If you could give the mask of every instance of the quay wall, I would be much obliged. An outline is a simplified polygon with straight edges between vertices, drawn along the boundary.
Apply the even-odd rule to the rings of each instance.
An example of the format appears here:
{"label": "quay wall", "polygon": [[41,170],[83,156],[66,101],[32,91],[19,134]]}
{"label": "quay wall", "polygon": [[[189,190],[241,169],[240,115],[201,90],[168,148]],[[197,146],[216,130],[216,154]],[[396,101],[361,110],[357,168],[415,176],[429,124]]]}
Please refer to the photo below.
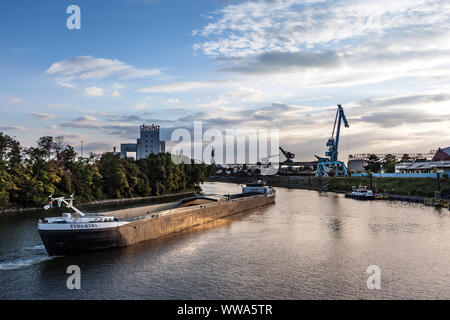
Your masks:
{"label": "quay wall", "polygon": [[257,177],[245,176],[220,176],[216,177],[211,177],[206,180],[209,182],[222,182],[242,184],[250,183],[256,180],[261,180],[272,186],[278,187],[291,188],[305,189],[316,190],[321,190],[327,183],[329,179],[328,177],[302,176],[261,176]]}
{"label": "quay wall", "polygon": [[[341,193],[351,191],[353,186],[370,186],[370,178],[366,177],[326,177],[304,176],[262,176],[258,177],[242,176],[221,176],[219,177],[208,177],[207,182],[223,182],[243,184],[252,182],[256,179],[260,179],[270,185],[277,187],[316,190],[337,192]],[[437,180],[434,178],[397,178],[373,177],[372,182],[373,189],[377,192],[391,195],[402,196],[397,198],[406,199],[410,196],[410,200],[415,201],[420,198],[433,198],[437,187]],[[441,193],[443,197],[450,197],[450,178],[440,178]]]}

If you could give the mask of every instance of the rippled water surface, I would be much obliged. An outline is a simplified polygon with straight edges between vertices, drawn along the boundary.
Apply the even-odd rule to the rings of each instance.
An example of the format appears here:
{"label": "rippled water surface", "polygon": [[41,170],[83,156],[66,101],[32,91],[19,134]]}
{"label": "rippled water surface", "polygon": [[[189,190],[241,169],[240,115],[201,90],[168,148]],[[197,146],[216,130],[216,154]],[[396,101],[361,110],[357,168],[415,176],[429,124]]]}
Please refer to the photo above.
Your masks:
{"label": "rippled water surface", "polygon": [[[448,209],[440,210],[415,204],[376,201],[362,202],[345,198],[339,194],[277,188],[276,204],[233,216],[229,218],[166,237],[123,248],[68,257],[48,257],[36,229],[36,221],[48,213],[0,215],[0,299],[239,299],[355,299],[450,298],[450,213]],[[366,284],[367,276],[366,270],[369,265],[378,265],[381,269],[381,290],[368,290]],[[68,290],[66,268],[74,264],[81,267],[81,290]],[[241,192],[238,184],[208,183],[203,186],[204,192],[223,193]]]}

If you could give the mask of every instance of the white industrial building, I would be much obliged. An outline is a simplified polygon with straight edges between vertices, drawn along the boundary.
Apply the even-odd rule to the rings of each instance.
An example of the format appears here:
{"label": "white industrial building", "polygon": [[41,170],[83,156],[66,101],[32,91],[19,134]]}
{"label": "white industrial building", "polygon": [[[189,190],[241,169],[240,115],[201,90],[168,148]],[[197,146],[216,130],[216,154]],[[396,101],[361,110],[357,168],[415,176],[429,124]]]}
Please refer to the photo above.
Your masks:
{"label": "white industrial building", "polygon": [[398,163],[395,167],[395,173],[429,173],[438,172],[442,174],[450,174],[450,161],[433,161],[431,162],[404,162]]}
{"label": "white industrial building", "polygon": [[151,153],[156,154],[161,152],[165,152],[165,141],[160,141],[160,126],[152,124],[150,127],[144,124],[140,126],[140,137],[135,144],[131,143],[121,144],[121,158],[126,158],[128,152],[136,153],[136,160],[148,157]]}

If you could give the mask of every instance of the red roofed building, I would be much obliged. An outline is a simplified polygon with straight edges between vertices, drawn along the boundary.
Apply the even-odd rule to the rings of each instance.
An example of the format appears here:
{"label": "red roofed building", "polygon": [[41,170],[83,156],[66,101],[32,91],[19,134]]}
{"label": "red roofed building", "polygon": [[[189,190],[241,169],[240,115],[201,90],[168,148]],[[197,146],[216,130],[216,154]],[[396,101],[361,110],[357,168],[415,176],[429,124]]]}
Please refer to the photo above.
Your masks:
{"label": "red roofed building", "polygon": [[439,148],[435,155],[434,156],[432,160],[433,162],[438,161],[450,161],[450,147],[448,147],[444,149]]}

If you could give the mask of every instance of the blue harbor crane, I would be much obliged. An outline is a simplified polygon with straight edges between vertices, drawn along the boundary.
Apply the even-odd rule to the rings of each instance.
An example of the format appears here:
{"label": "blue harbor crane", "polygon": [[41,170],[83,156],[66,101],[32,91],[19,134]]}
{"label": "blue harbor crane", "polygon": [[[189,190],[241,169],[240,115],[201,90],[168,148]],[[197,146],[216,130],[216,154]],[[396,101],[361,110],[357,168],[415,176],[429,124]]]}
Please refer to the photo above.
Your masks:
{"label": "blue harbor crane", "polygon": [[[332,134],[327,143],[328,150],[325,154],[326,157],[315,156],[318,160],[317,170],[315,176],[328,176],[328,169],[334,169],[334,176],[347,176],[348,172],[344,162],[338,160],[338,150],[340,134],[341,125],[341,121],[345,122],[344,123],[345,127],[349,128],[348,122],[345,116],[342,106],[338,104],[338,108],[336,114]],[[336,137],[334,137],[335,131],[336,133]]]}

